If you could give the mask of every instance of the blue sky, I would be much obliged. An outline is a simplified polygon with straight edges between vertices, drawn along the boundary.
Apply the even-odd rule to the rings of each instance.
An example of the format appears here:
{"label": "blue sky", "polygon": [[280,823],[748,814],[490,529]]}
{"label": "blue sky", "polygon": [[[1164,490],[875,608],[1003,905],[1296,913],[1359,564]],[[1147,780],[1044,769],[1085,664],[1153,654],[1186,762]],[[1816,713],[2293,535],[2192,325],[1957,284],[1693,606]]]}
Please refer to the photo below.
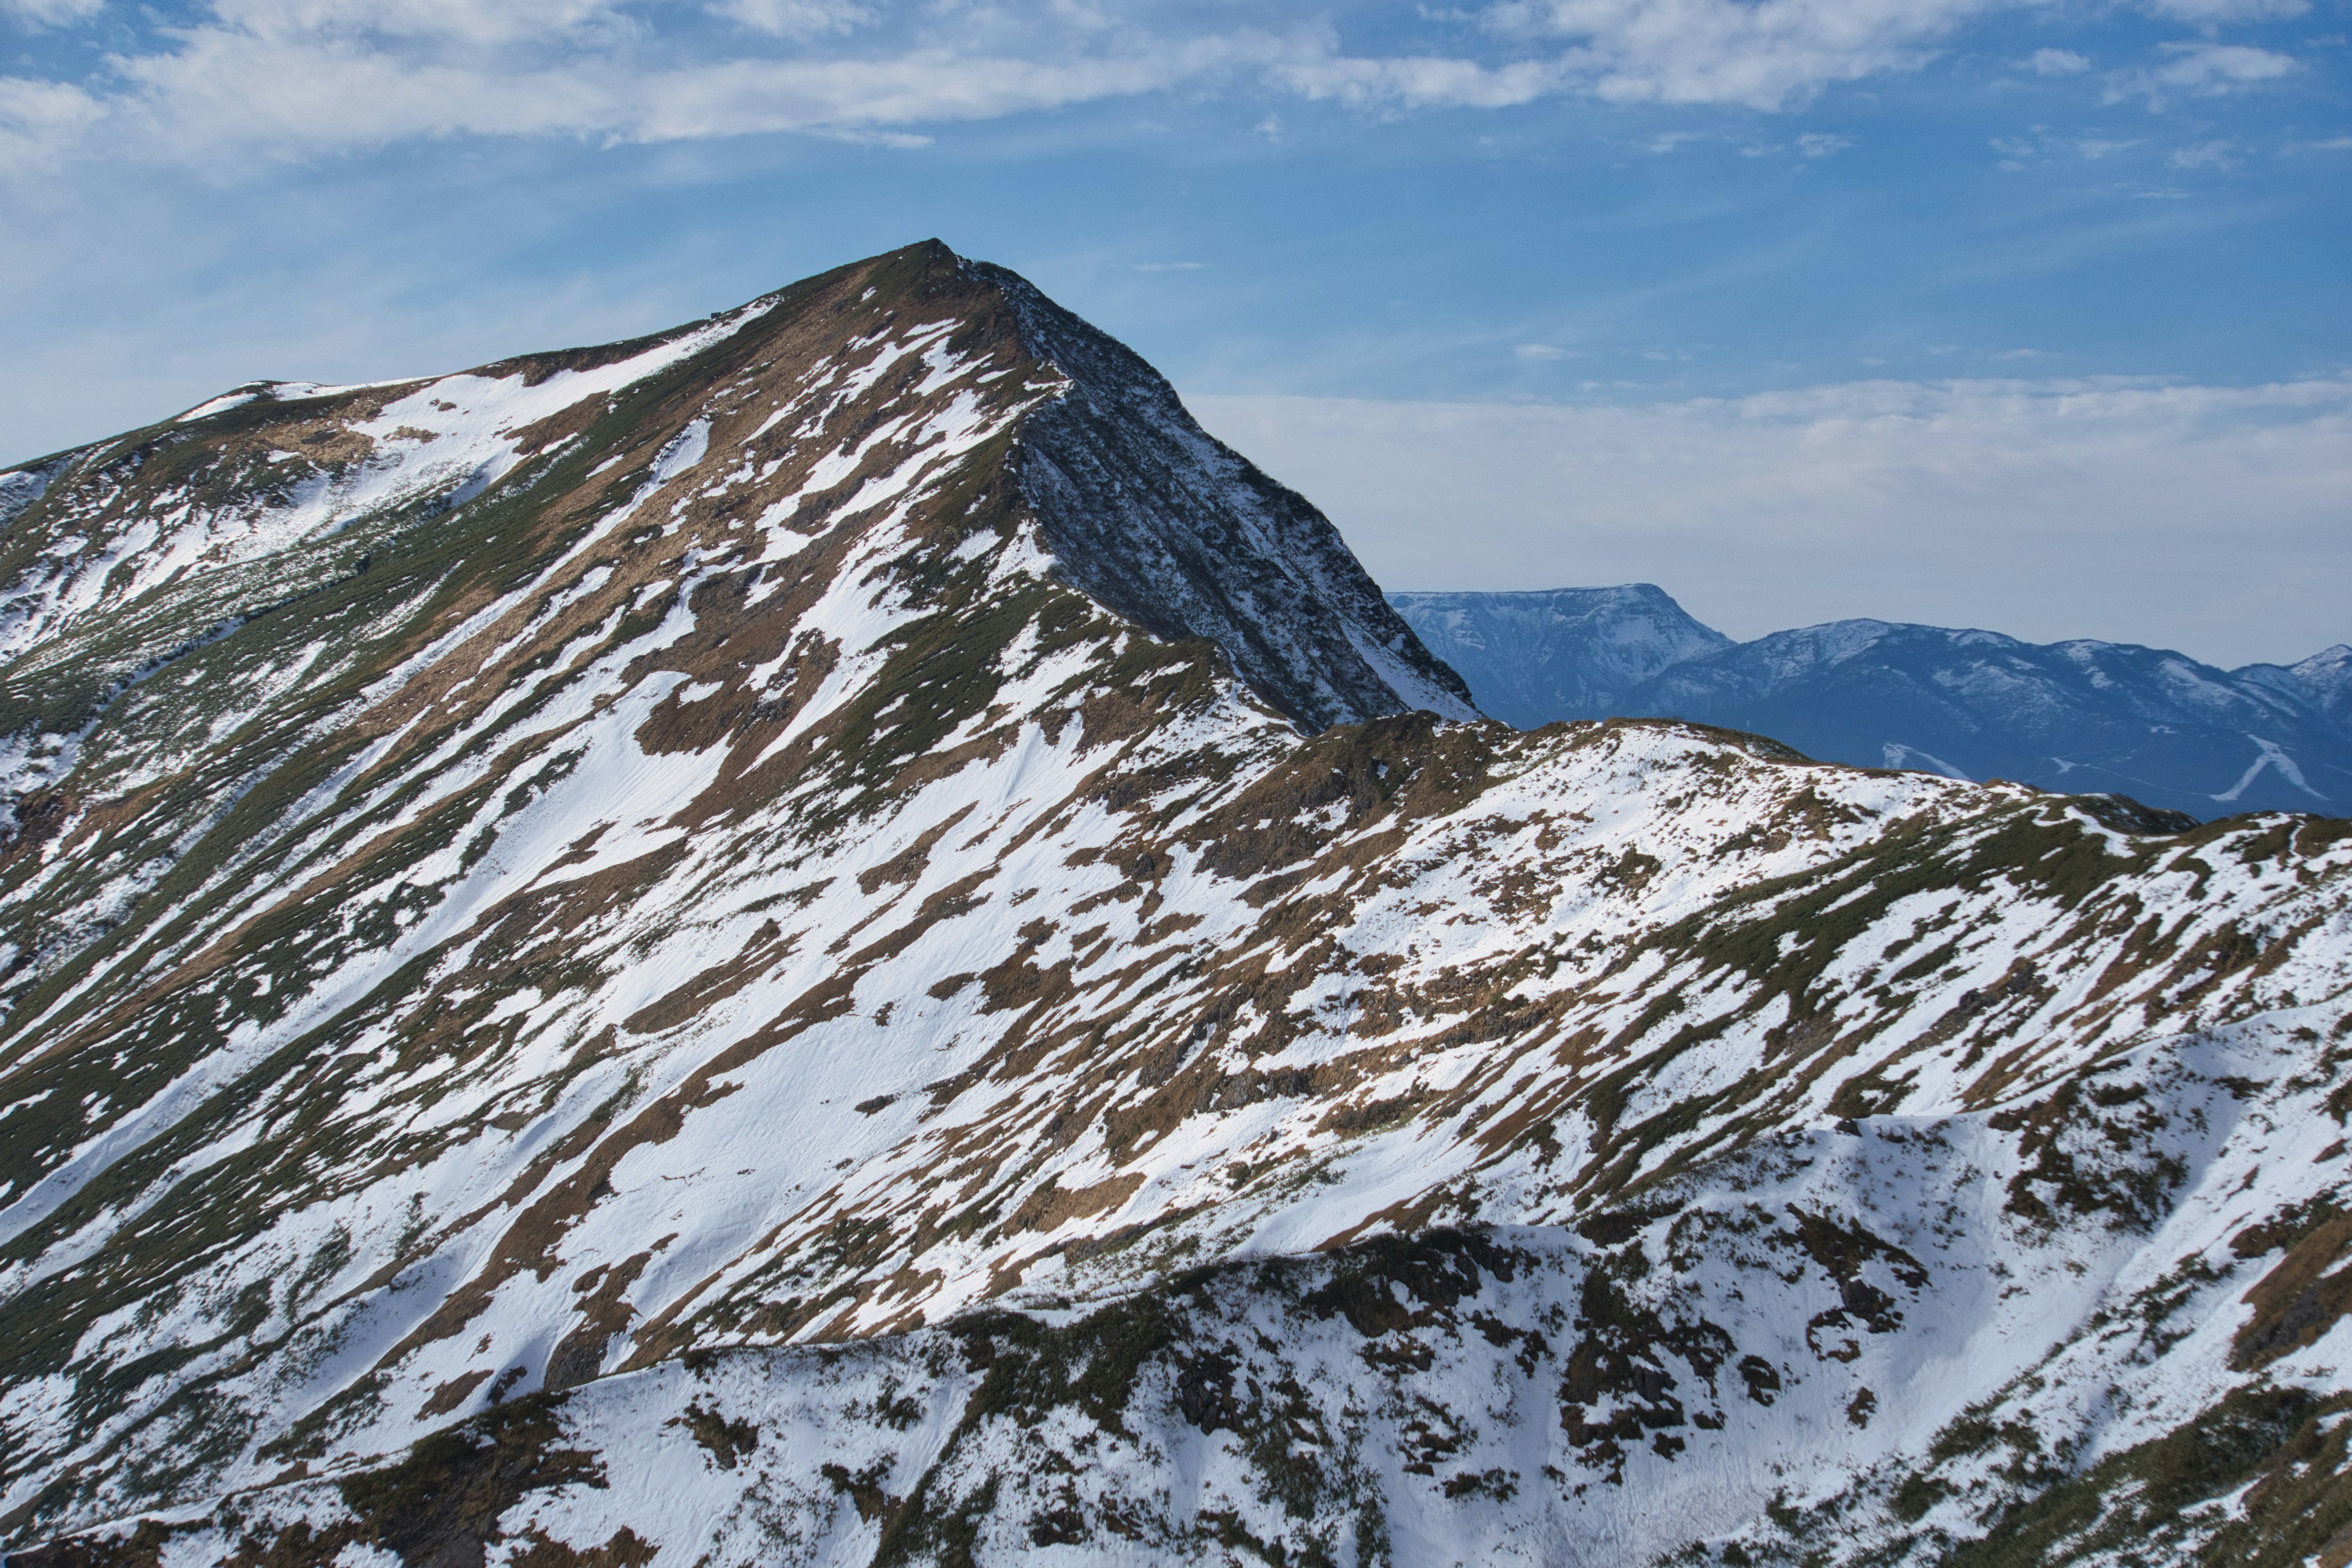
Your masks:
{"label": "blue sky", "polygon": [[333,381],[419,373],[669,325],[845,260],[929,236],[1017,268],[1159,363],[1216,430],[1325,506],[1391,586],[1499,588],[1650,578],[1736,636],[1853,614],[2166,644],[2221,662],[2292,658],[2352,636],[2352,104],[2348,0],[1499,0],[1455,5],[622,0],[0,0],[0,455],[20,458],[150,420],[253,375]]}

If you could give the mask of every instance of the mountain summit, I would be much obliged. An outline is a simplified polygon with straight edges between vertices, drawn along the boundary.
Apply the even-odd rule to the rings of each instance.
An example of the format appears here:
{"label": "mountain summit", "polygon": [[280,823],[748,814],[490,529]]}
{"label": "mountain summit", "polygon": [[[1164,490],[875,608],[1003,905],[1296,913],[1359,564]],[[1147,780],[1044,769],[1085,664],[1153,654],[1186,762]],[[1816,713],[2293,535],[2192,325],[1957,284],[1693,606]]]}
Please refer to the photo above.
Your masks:
{"label": "mountain summit", "polygon": [[675,332],[396,384],[244,386],[182,416],[1,475],[0,1526],[15,1563],[519,1565],[1129,1562],[1685,1563],[2305,1560],[2347,1538],[2345,1114],[2352,1086],[2352,842],[2342,823],[2273,813],[2197,828],[2120,803],[1810,761],[1760,738],[1655,720],[1516,730],[1481,719],[1309,507],[1202,435],[1149,367],[1010,275],[925,245],[841,268]]}
{"label": "mountain summit", "polygon": [[1428,637],[1463,675],[1486,712],[1524,729],[1567,718],[1601,718],[1620,712],[1622,695],[1667,668],[1733,646],[1732,639],[1699,623],[1655,584],[1635,584],[1612,587],[1487,593],[1398,593],[1390,597],[1402,616]]}

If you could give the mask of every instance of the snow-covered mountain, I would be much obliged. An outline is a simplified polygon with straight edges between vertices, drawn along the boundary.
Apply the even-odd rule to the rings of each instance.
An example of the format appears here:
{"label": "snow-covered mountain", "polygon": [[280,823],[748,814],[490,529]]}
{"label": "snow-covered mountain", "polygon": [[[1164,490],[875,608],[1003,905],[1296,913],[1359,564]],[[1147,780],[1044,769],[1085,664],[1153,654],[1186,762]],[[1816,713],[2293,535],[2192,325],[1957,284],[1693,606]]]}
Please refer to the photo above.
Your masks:
{"label": "snow-covered mountain", "polygon": [[[1961,779],[2011,778],[2053,791],[2119,794],[2204,820],[2252,808],[2352,812],[2352,649],[2333,648],[2296,666],[2221,670],[2167,650],[2086,640],[2037,646],[1988,632],[1854,619],[1778,633],[1738,645],[1699,625],[1657,588],[1642,585],[1542,594],[1391,595],[1391,601],[1433,650],[1460,668],[1486,711],[1520,725],[1619,715],[1675,717],[1769,735],[1822,761],[1929,771]],[[1574,607],[1566,616],[1543,614],[1548,601]],[[1521,628],[1560,626],[1548,637]]]}
{"label": "snow-covered mountain", "polygon": [[2349,1527],[2344,1125],[2352,1086],[2352,839],[2340,821],[2271,814],[2193,829],[2102,799],[1812,763],[1760,738],[1655,720],[1517,730],[1478,718],[1309,508],[1202,436],[1150,372],[1007,275],[926,245],[839,269],[672,334],[389,386],[245,388],[175,421],[26,467],[6,531],[10,831],[0,858],[0,1531],[31,1563],[661,1564],[1255,1561],[1284,1564],[2111,1562],[2303,1563]]}
{"label": "snow-covered mountain", "polygon": [[2233,672],[2239,678],[2264,684],[2311,705],[2347,731],[2352,731],[2352,646],[2339,644],[2329,647],[2291,667],[2260,664],[2245,666]]}
{"label": "snow-covered mountain", "polygon": [[1622,694],[1670,666],[1731,646],[1733,640],[1698,622],[1656,585],[1640,584],[1607,588],[1498,593],[1394,593],[1390,601],[1433,650],[1464,676],[1483,711],[1523,729],[1565,718],[1599,718],[1619,713]]}

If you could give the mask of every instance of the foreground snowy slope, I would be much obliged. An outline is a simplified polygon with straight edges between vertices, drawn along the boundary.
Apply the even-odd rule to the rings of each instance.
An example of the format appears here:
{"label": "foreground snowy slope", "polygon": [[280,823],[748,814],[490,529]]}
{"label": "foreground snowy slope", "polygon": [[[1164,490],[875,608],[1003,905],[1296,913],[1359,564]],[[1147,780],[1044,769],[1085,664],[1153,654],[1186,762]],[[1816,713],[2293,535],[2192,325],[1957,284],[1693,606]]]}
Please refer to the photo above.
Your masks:
{"label": "foreground snowy slope", "polygon": [[[929,245],[831,273],[676,335],[392,387],[272,389],[35,468],[12,523],[11,835],[0,869],[9,963],[0,1052],[0,1399],[5,1529],[54,1562],[737,1563],[1076,1559],[1454,1562],[1479,1552],[1547,1562],[1889,1560],[1990,1552],[2055,1507],[2082,1539],[2157,1500],[2184,1552],[2259,1526],[2286,1550],[2332,1520],[2339,1329],[2352,838],[2342,822],[2268,816],[2196,828],[2123,804],[1813,764],[1756,740],[1656,721],[1517,732],[1480,720],[1311,509],[1201,435],[1149,369],[1010,277]],[[2100,1465],[2225,1428],[2244,1477],[2289,1479],[2209,1510]]]}

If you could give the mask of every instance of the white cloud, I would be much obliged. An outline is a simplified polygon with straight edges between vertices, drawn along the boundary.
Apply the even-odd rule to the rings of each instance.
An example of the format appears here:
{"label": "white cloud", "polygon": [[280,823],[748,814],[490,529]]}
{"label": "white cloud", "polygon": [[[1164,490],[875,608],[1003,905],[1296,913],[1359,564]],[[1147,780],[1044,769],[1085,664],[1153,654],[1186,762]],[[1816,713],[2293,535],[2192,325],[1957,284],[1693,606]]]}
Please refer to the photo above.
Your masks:
{"label": "white cloud", "polygon": [[1208,426],[1328,510],[1380,581],[1396,588],[1497,588],[1656,581],[1703,617],[1738,636],[1856,615],[1981,626],[2044,640],[2084,635],[2162,643],[2225,663],[2296,656],[2347,637],[2344,605],[2352,600],[2352,377],[2233,388],[2120,379],[1873,381],[1735,398],[1601,407],[1188,395]]}
{"label": "white cloud", "polygon": [[2022,168],[2026,163],[2049,156],[2071,154],[2091,162],[2105,160],[2144,144],[2144,139],[2126,139],[2054,135],[2044,126],[2034,126],[2028,136],[1995,137],[1988,144],[2003,158],[2000,166],[2009,169]]}
{"label": "white cloud", "polygon": [[1506,36],[1525,39],[1562,39],[1576,46],[1559,62],[1589,90],[1608,101],[1737,105],[1774,111],[1808,100],[1828,85],[1921,68],[1958,26],[1981,14],[2012,6],[2017,0],[1506,0],[1486,13],[1489,26]]}
{"label": "white cloud", "polygon": [[2053,47],[2043,47],[2037,50],[2022,63],[2038,76],[2060,76],[2080,74],[2090,69],[2093,63],[2089,58],[2076,51]]}
{"label": "white cloud", "polygon": [[0,0],[0,17],[30,27],[57,26],[80,21],[95,16],[103,8],[104,0]]}
{"label": "white cloud", "polygon": [[2303,68],[2292,56],[2249,46],[2210,43],[2173,43],[2161,46],[2169,61],[2157,68],[2122,73],[2111,79],[2105,97],[2111,102],[2136,96],[2145,98],[2151,108],[2161,108],[2172,94],[2218,96],[2250,90],[2278,80]]}
{"label": "white cloud", "polygon": [[54,163],[61,149],[71,145],[105,114],[104,107],[80,89],[72,85],[0,76],[0,168],[41,168]]}
{"label": "white cloud", "polygon": [[2147,8],[2158,15],[2193,24],[2221,24],[2290,18],[2305,15],[2310,8],[2308,0],[2147,0]]}
{"label": "white cloud", "polygon": [[[1040,10],[936,7],[869,49],[845,57],[818,39],[877,19],[877,8],[851,0],[710,0],[708,8],[782,45],[725,48],[652,30],[658,11],[612,0],[211,0],[209,19],[169,33],[163,47],[112,58],[84,84],[46,84],[98,108],[97,115],[21,112],[1,125],[0,168],[23,168],[72,151],[198,160],[240,151],[283,158],[312,157],[422,137],[572,137],[645,142],[788,131],[894,145],[922,145],[914,127],[983,120],[1158,90],[1241,68],[1257,69],[1324,52],[1312,35],[1284,41],[1251,30],[1173,38],[1089,24],[1066,2]],[[0,5],[80,5],[89,0],[0,0]]]}
{"label": "white cloud", "polygon": [[2172,167],[2186,170],[2210,168],[2226,170],[2237,167],[2241,163],[2236,143],[2227,140],[2215,140],[2178,148],[2169,154],[2168,162]]}
{"label": "white cloud", "polygon": [[1549,363],[1559,361],[1567,357],[1567,351],[1552,345],[1538,343],[1523,343],[1516,346],[1513,352],[1516,357],[1526,363]]}
{"label": "white cloud", "polygon": [[1363,109],[1510,108],[1562,91],[1570,84],[1572,60],[1518,60],[1493,68],[1471,60],[1433,57],[1360,58],[1318,54],[1276,63],[1272,70],[1276,80],[1310,100],[1336,100]]}
{"label": "white cloud", "polygon": [[[345,0],[311,0],[322,25],[294,36],[275,27],[193,29],[176,51],[121,59],[116,71],[133,90],[110,105],[120,119],[144,123],[158,142],[194,155],[239,145],[283,156],[313,155],[422,136],[587,136],[646,142],[790,131],[919,145],[897,128],[991,118],[1154,90],[1265,51],[1254,39],[1211,39],[1145,51],[1043,60],[927,48],[882,58],[735,58],[641,70],[602,52],[511,68],[464,49],[404,53],[338,34]],[[480,31],[591,25],[598,18],[586,4],[566,7],[485,9],[461,25]],[[408,0],[411,14],[441,9],[430,0]]]}
{"label": "white cloud", "polygon": [[713,12],[754,30],[782,37],[805,38],[831,33],[845,33],[877,20],[874,13],[866,6],[849,0],[720,0],[710,7]]}
{"label": "white cloud", "polygon": [[[643,142],[790,132],[898,145],[922,145],[925,129],[1175,89],[1206,91],[1241,83],[1389,115],[1429,109],[1504,109],[1565,95],[1620,103],[1786,110],[1833,84],[1920,68],[1970,20],[2045,0],[1501,0],[1468,16],[1485,27],[1484,58],[1419,52],[1350,54],[1328,20],[1278,34],[1251,27],[1200,31],[1201,7],[1136,10],[1076,0],[690,0],[736,27],[676,26],[687,0],[209,0],[205,15],[69,88],[100,114],[18,114],[0,143],[0,160],[20,168],[80,145],[91,153],[200,160],[240,153],[298,160],[427,137],[566,137]],[[2110,97],[2234,91],[2295,68],[2286,55],[2210,41],[2178,45],[2156,68],[2109,79]],[[0,0],[20,16],[84,15],[101,0]],[[2217,16],[2293,0],[2158,0]],[[2087,69],[2085,57],[2045,48],[2031,59],[2043,72]],[[1846,139],[1815,132],[1794,139],[1808,158],[1841,151]],[[1695,133],[1668,130],[1648,144],[1664,153]],[[1258,133],[1279,140],[1279,116],[1266,115]]]}
{"label": "white cloud", "polygon": [[611,23],[619,19],[616,0],[212,0],[215,28],[275,42],[292,43],[311,39],[373,37],[429,40],[474,47],[568,36],[591,23]]}

